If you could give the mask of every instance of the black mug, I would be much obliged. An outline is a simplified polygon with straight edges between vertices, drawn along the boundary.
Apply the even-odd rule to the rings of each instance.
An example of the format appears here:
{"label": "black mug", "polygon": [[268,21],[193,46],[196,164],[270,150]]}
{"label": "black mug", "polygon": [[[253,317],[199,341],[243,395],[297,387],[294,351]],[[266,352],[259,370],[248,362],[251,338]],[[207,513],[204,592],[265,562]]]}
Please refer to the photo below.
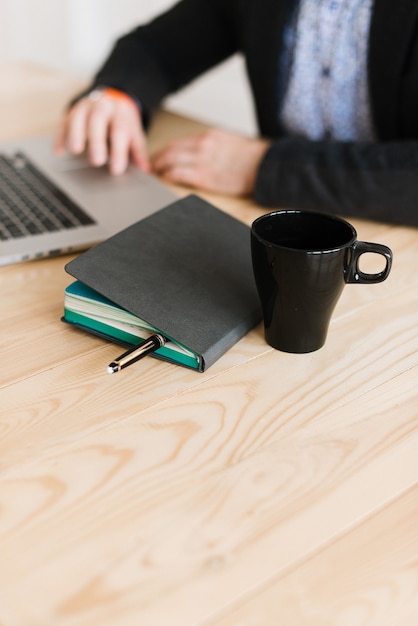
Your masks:
{"label": "black mug", "polygon": [[[389,274],[392,263],[392,252],[388,247],[380,244],[358,241],[356,230],[345,220],[324,214],[292,210],[271,212],[253,221],[251,232],[252,260],[255,280],[262,307],[266,340],[272,347],[286,352],[303,353],[315,351],[324,345],[332,313],[346,283],[368,284],[382,282]],[[367,252],[382,255],[387,260],[384,269],[377,273],[363,273],[359,267],[360,257]]]}

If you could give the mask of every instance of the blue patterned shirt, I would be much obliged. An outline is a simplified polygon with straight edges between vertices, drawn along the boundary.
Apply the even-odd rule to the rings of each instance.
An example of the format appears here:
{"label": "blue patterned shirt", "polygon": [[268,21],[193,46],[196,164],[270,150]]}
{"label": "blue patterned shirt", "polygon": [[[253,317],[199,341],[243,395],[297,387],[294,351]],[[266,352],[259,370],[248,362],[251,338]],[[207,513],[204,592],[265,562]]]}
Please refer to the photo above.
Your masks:
{"label": "blue patterned shirt", "polygon": [[313,140],[331,139],[344,141],[357,140],[373,140],[375,136],[370,108],[367,65],[368,43],[373,0],[301,0],[294,26],[290,25],[285,38],[285,55],[288,65],[288,78],[280,117],[282,126],[289,135],[303,137]]}

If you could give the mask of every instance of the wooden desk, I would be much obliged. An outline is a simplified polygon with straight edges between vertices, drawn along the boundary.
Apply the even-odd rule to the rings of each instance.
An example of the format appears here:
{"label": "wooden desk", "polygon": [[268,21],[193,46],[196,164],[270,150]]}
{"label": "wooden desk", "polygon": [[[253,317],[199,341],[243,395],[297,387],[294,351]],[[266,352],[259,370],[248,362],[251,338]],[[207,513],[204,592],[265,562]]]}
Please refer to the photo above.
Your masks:
{"label": "wooden desk", "polygon": [[[347,286],[337,308],[325,348],[308,356],[275,352],[264,343],[261,326],[250,333],[203,375],[148,358],[114,377],[106,374],[106,365],[115,355],[115,347],[60,323],[64,288],[70,281],[63,268],[67,257],[0,268],[1,369],[0,382],[0,626],[414,626],[418,625],[418,230],[356,221],[359,238],[388,244],[394,251],[394,271],[383,285]],[[1,66],[0,129],[1,139],[52,128],[75,82],[38,68]],[[200,125],[162,113],[151,131],[151,146]],[[249,224],[263,211],[249,202],[201,194]]]}

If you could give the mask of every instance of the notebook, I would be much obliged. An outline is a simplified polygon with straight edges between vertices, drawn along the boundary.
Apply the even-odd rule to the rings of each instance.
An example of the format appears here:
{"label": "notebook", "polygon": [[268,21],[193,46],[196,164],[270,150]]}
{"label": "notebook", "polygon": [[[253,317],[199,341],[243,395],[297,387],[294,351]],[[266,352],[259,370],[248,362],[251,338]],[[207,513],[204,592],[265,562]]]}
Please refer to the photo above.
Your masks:
{"label": "notebook", "polygon": [[[64,302],[64,315],[63,320],[80,328],[124,346],[136,346],[153,334],[158,333],[158,329],[152,326],[140,318],[119,307],[109,300],[79,281],[74,281],[65,289]],[[170,338],[166,343],[155,352],[154,356],[198,370],[200,365],[199,355]]]}
{"label": "notebook", "polygon": [[[254,326],[261,320],[261,310],[252,271],[249,227],[196,195],[190,195],[167,206],[87,251],[68,263],[65,269],[76,279],[112,304],[146,322],[152,328],[194,355],[195,364],[187,364],[200,372],[207,369]],[[64,320],[86,330],[119,342],[123,339],[114,324],[115,314],[91,322],[91,310],[83,321],[79,307],[74,318],[68,305],[64,311]],[[167,360],[185,364],[172,353]],[[161,359],[168,356],[157,352],[153,354]],[[135,340],[128,339],[125,345],[132,345]]]}
{"label": "notebook", "polygon": [[98,168],[91,167],[84,156],[73,156],[55,157],[52,148],[52,136],[43,136],[0,145],[0,266],[12,263],[85,249],[159,209],[175,199],[175,195],[152,175],[141,172],[133,166],[122,176],[111,176],[106,167]]}

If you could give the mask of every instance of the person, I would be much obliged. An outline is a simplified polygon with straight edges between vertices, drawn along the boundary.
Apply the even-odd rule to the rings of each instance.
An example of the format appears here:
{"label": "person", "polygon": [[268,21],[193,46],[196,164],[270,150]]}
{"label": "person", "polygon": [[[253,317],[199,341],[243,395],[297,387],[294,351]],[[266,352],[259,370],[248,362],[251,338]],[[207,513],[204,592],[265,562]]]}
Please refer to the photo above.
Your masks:
{"label": "person", "polygon": [[[256,202],[267,207],[306,209],[399,224],[418,226],[418,2],[412,0],[256,0],[182,0],[161,15],[120,38],[87,90],[76,97],[61,121],[56,140],[56,152],[81,152],[87,147],[92,165],[108,164],[113,175],[125,171],[129,158],[144,171],[152,171],[171,181],[224,194],[252,195]],[[258,137],[245,137],[219,128],[173,141],[150,158],[147,153],[146,130],[153,113],[164,98],[237,52],[244,56],[260,133]]]}

